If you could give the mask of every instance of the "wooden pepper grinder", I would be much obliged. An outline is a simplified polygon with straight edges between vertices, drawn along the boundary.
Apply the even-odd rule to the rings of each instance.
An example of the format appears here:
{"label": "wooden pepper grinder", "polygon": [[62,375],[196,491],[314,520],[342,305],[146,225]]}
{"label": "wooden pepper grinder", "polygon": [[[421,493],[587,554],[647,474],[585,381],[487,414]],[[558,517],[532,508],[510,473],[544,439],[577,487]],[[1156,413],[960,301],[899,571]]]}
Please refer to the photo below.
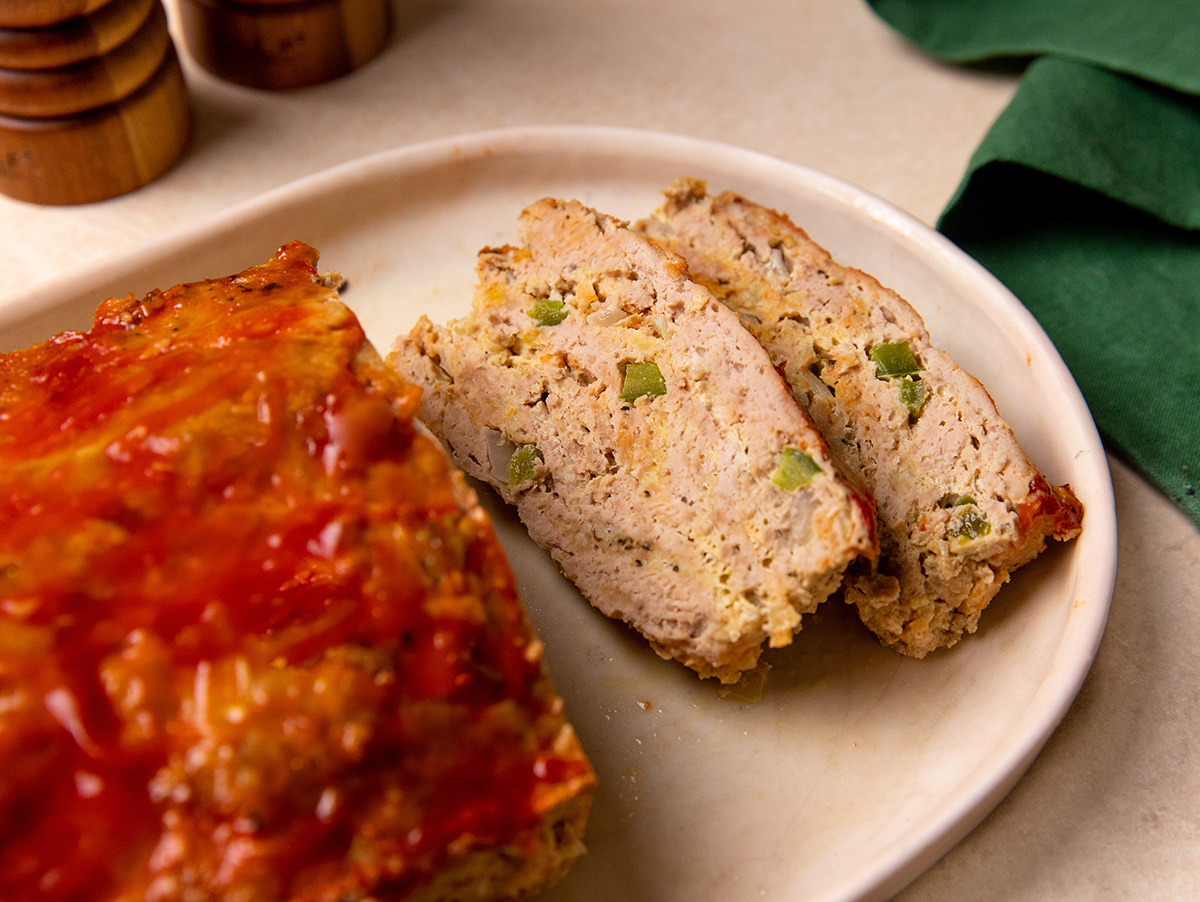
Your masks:
{"label": "wooden pepper grinder", "polygon": [[8,0],[0,4],[0,192],[17,199],[42,204],[73,204],[101,200],[132,191],[157,178],[176,162],[190,138],[191,116],[183,77],[160,0]]}
{"label": "wooden pepper grinder", "polygon": [[374,58],[385,47],[391,25],[390,0],[179,0],[180,26],[185,46],[193,58],[208,71],[231,82],[255,88],[288,89],[316,84],[348,73]]}

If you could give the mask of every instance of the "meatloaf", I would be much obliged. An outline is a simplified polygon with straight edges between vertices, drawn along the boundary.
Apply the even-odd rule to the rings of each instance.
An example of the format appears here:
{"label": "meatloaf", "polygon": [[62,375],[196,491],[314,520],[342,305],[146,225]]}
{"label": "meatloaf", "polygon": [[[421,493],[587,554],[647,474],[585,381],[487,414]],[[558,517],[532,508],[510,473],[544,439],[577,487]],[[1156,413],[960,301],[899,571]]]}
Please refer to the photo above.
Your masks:
{"label": "meatloaf", "polygon": [[848,564],[876,553],[870,499],[848,482],[758,342],[708,291],[688,279],[684,264],[617,220],[574,201],[544,199],[522,211],[518,231],[521,245],[484,249],[478,257],[478,289],[470,315],[441,326],[422,319],[388,357],[391,364],[424,390],[419,416],[446,445],[457,464],[514,503],[530,534],[599,610],[638,629],[661,655],[728,683],[757,664],[763,644],[788,645],[803,616],[836,589]]}
{"label": "meatloaf", "polygon": [[0,896],[8,901],[200,900],[470,900],[518,897],[553,882],[577,855],[595,778],[551,684],[490,522],[436,443],[413,425],[418,394],[382,365],[355,318],[316,271],[316,251],[296,242],[267,263],[229,277],[103,302],[88,332],[67,332],[34,347],[0,356]]}
{"label": "meatloaf", "polygon": [[877,571],[851,573],[844,589],[864,621],[885,644],[917,658],[975,631],[982,611],[1013,571],[1039,554],[1049,538],[1067,540],[1079,533],[1083,508],[1067,486],[1051,486],[1025,454],[984,387],[932,343],[921,317],[904,299],[867,274],[837,263],[786,216],[728,192],[710,197],[703,182],[685,178],[667,191],[664,206],[637,227],[664,247],[684,257],[692,275],[732,309],[766,349],[837,454],[867,483],[878,505],[880,553]]}

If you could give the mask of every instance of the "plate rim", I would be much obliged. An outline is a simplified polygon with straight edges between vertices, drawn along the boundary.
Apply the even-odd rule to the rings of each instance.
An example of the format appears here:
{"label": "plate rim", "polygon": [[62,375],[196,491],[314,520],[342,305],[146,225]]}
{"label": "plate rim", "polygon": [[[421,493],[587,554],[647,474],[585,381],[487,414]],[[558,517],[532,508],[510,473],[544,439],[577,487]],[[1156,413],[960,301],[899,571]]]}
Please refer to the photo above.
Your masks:
{"label": "plate rim", "polygon": [[[818,194],[902,237],[923,260],[999,307],[1005,319],[1036,349],[1053,378],[1060,402],[1066,404],[1086,445],[1076,456],[1076,468],[1090,476],[1085,540],[1096,549],[1097,565],[1083,573],[1076,563],[1069,591],[1075,605],[1047,672],[1015,721],[1019,738],[994,750],[977,768],[987,776],[971,782],[942,813],[909,832],[908,842],[894,844],[855,873],[829,885],[820,897],[828,902],[889,898],[925,871],[980,823],[1021,778],[1065,716],[1082,687],[1099,648],[1115,588],[1117,539],[1114,491],[1104,448],[1082,394],[1054,345],[1028,309],[998,279],[939,232],[879,196],[825,172],[750,149],[703,138],[637,128],[585,125],[537,125],[496,128],[436,138],[368,153],[273,187],[199,220],[171,229],[142,245],[67,270],[6,302],[0,313],[0,331],[86,292],[88,283],[102,282],[184,251],[189,244],[223,234],[248,218],[343,182],[369,179],[485,156],[555,152],[585,155],[611,154],[696,162],[733,171],[752,171],[782,188]],[[1082,600],[1089,606],[1085,615],[1075,616]]]}

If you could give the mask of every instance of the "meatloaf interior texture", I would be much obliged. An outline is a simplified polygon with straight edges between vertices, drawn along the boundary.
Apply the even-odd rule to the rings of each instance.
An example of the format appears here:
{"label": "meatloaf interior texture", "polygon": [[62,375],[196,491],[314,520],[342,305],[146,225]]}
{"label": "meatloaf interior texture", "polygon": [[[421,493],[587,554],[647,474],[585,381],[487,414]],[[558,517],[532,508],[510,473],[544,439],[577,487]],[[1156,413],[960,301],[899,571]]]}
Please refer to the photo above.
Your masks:
{"label": "meatloaf interior texture", "polygon": [[880,553],[877,571],[851,573],[844,590],[863,620],[885,644],[916,658],[953,643],[976,629],[980,614],[1013,570],[1040,554],[1049,538],[1067,540],[1079,532],[1083,509],[1067,486],[1050,486],[1024,453],[983,386],[931,343],[922,318],[905,300],[867,274],[839,264],[786,216],[728,192],[711,197],[698,179],[683,179],[667,191],[664,206],[636,228],[686,260],[692,276],[732,309],[766,349],[835,452],[868,486],[878,505]]}
{"label": "meatloaf interior texture", "polygon": [[683,262],[618,221],[574,201],[547,199],[529,206],[519,217],[519,245],[485,249],[478,258],[478,289],[470,315],[441,326],[423,319],[389,356],[390,363],[423,391],[419,416],[445,443],[456,463],[515,504],[529,532],[597,608],[636,627],[662,656],[676,659],[700,673],[730,683],[757,664],[763,645],[790,644],[802,617],[837,588],[849,563],[876,553],[871,500],[848,480],[758,342],[708,290],[689,280]]}
{"label": "meatloaf interior texture", "polygon": [[462,900],[518,897],[553,882],[579,853],[594,777],[553,688],[490,523],[437,444],[412,424],[418,394],[381,363],[353,315],[318,274],[314,249],[296,242],[268,262],[232,276],[101,303],[89,332],[66,332],[40,345],[0,357],[0,806],[0,898],[7,900]]}

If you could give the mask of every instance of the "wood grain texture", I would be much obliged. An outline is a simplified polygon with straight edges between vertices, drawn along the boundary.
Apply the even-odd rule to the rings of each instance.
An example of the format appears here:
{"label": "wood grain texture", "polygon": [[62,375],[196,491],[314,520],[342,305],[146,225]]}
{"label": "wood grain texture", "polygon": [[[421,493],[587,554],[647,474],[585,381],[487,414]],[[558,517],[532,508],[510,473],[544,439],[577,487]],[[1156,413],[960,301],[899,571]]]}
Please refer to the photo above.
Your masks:
{"label": "wood grain texture", "polygon": [[225,80],[255,88],[286,89],[312,85],[347,74],[375,57],[385,47],[391,27],[391,11],[387,0],[315,0],[311,2],[285,2],[281,0],[255,0],[249,3],[233,3],[222,0],[180,0],[180,21],[185,47],[202,67]]}
{"label": "wood grain texture", "polygon": [[0,114],[31,117],[57,117],[86,112],[122,100],[148,81],[158,68],[171,45],[166,16],[161,5],[151,4],[144,20],[129,38],[108,52],[69,65],[37,69],[0,69]]}
{"label": "wood grain texture", "polygon": [[78,204],[102,200],[133,191],[159,177],[176,162],[190,141],[191,113],[182,72],[173,46],[169,46],[163,61],[143,86],[122,100],[82,115],[47,118],[0,116],[0,192],[19,200],[48,205]]}
{"label": "wood grain texture", "polygon": [[69,65],[107,53],[126,41],[143,25],[158,0],[113,0],[90,15],[76,17],[56,25],[33,28],[0,28],[0,67],[11,69],[42,69]]}

